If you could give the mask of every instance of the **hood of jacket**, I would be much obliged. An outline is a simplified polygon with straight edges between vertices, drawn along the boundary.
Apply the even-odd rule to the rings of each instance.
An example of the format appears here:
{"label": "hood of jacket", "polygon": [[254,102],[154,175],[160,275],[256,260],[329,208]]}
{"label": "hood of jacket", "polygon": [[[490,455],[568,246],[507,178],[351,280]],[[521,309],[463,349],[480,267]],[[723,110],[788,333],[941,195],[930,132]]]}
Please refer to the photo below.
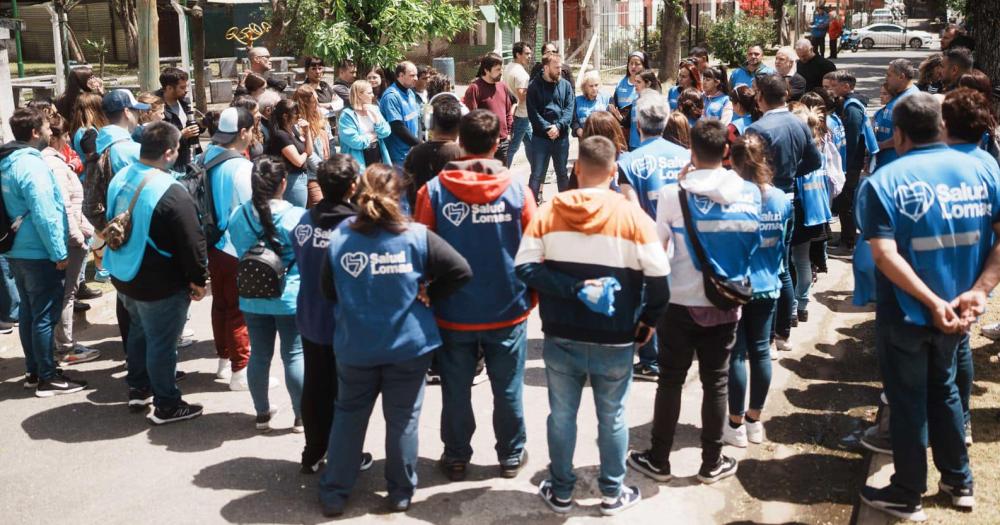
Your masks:
{"label": "hood of jacket", "polygon": [[618,193],[605,189],[588,188],[563,192],[556,195],[552,201],[553,212],[564,220],[576,230],[586,233],[602,231],[605,225],[611,217],[620,212],[622,206],[634,206]]}
{"label": "hood of jacket", "polygon": [[713,201],[722,204],[729,204],[737,202],[743,190],[745,180],[734,172],[721,167],[713,169],[702,169],[689,172],[680,182],[683,189],[691,193],[707,197]]}
{"label": "hood of jacket", "polygon": [[131,132],[124,128],[115,124],[110,124],[99,129],[96,142],[97,153],[101,154],[115,142],[121,139],[126,139],[131,140]]}
{"label": "hood of jacket", "polygon": [[335,227],[346,218],[356,215],[357,209],[354,205],[348,202],[338,201],[332,201],[324,199],[309,210],[313,223],[316,227],[329,230]]}
{"label": "hood of jacket", "polygon": [[474,204],[485,204],[495,201],[508,188],[512,181],[510,173],[503,162],[490,158],[460,158],[446,164],[439,174],[440,183],[462,201]]}
{"label": "hood of jacket", "polygon": [[0,171],[8,171],[17,160],[25,155],[33,155],[41,158],[41,152],[27,143],[18,141],[13,141],[0,146]]}

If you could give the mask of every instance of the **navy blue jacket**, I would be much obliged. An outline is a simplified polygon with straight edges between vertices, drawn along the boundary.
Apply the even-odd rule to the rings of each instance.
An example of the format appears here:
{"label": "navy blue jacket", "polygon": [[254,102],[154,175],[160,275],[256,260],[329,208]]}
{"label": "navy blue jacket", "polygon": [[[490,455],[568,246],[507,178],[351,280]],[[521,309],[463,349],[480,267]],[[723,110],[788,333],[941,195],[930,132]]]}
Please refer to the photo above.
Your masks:
{"label": "navy blue jacket", "polygon": [[529,85],[526,96],[528,117],[531,124],[534,136],[547,138],[547,131],[552,125],[556,125],[560,132],[560,139],[568,136],[573,118],[575,99],[574,89],[569,82],[562,78],[556,83],[545,80],[543,75],[532,81]]}
{"label": "navy blue jacket", "polygon": [[767,143],[774,175],[772,184],[787,193],[793,191],[795,177],[804,176],[822,167],[822,157],[815,144],[810,130],[800,119],[785,109],[767,113],[747,129],[747,133],[756,133]]}
{"label": "navy blue jacket", "polygon": [[[841,119],[845,127],[846,153],[845,163],[847,171],[860,171],[863,166],[866,151],[863,132],[864,121],[867,118],[863,109],[855,104],[842,104]],[[846,98],[857,98],[863,106],[867,106],[867,100],[861,96],[851,92]]]}

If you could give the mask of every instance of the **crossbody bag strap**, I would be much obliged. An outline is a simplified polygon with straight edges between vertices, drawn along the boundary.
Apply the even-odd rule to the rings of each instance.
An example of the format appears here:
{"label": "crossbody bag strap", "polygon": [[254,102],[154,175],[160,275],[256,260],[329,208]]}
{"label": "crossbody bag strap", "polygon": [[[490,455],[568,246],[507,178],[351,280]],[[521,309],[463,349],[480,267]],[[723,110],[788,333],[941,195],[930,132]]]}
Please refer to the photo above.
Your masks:
{"label": "crossbody bag strap", "polygon": [[135,192],[130,202],[128,209],[128,215],[131,217],[132,214],[142,191],[147,184],[155,174],[155,172],[149,172],[143,179],[140,183]]}
{"label": "crossbody bag strap", "polygon": [[687,192],[678,183],[680,201],[686,232],[690,240],[696,256],[702,268],[702,272],[715,275],[714,269],[709,262],[703,247],[697,234],[691,214],[689,205]]}

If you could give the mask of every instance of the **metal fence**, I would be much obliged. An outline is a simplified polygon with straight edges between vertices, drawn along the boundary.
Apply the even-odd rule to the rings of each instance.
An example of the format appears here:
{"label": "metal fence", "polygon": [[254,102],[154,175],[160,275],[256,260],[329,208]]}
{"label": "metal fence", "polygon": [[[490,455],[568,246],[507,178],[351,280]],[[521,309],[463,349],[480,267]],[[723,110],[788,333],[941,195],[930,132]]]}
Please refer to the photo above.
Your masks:
{"label": "metal fence", "polygon": [[644,10],[644,0],[594,0],[594,18],[598,33],[592,64],[604,75],[619,75],[624,73],[628,55],[634,50],[643,50],[653,56],[659,47],[659,32],[657,24],[657,15],[660,11],[662,4],[660,0],[652,0]]}

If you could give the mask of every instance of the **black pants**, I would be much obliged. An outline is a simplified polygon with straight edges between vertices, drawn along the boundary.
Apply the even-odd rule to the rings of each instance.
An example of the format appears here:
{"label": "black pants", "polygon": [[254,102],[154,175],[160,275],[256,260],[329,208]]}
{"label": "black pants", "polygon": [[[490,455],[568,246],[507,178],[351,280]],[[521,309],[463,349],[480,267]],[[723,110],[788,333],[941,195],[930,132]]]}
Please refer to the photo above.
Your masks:
{"label": "black pants", "polygon": [[116,297],[116,316],[123,345],[122,349],[124,354],[126,351],[126,347],[130,324],[131,324],[131,317],[120,298]]}
{"label": "black pants", "polygon": [[495,160],[499,160],[506,165],[510,142],[510,138],[506,138],[499,141],[497,150],[494,156]]}
{"label": "black pants", "polygon": [[839,38],[835,38],[831,36],[829,40],[830,46],[830,52],[829,59],[837,59]]}
{"label": "black pants", "polygon": [[810,40],[818,56],[823,57],[825,52],[825,36],[820,37],[810,37]]}
{"label": "black pants", "polygon": [[860,170],[850,170],[846,172],[846,177],[845,185],[841,193],[835,200],[835,206],[840,219],[841,227],[841,246],[853,247],[856,241],[856,225],[854,212],[855,196],[859,184],[860,174]]}
{"label": "black pants", "polygon": [[327,451],[329,436],[334,415],[334,405],[337,395],[338,382],[336,371],[336,360],[332,345],[323,345],[302,337],[304,364],[304,380],[301,404],[301,412],[306,442],[302,455],[302,465],[311,466],[318,462]]}
{"label": "black pants", "polygon": [[686,307],[670,303],[667,311],[657,324],[659,347],[658,361],[660,372],[655,401],[650,454],[654,464],[665,467],[669,465],[669,458],[680,413],[682,390],[693,356],[697,353],[699,364],[699,374],[703,390],[701,417],[702,423],[702,465],[716,466],[721,456],[723,427],[727,418],[729,361],[730,351],[736,340],[736,323],[707,327],[700,326],[692,318]]}

